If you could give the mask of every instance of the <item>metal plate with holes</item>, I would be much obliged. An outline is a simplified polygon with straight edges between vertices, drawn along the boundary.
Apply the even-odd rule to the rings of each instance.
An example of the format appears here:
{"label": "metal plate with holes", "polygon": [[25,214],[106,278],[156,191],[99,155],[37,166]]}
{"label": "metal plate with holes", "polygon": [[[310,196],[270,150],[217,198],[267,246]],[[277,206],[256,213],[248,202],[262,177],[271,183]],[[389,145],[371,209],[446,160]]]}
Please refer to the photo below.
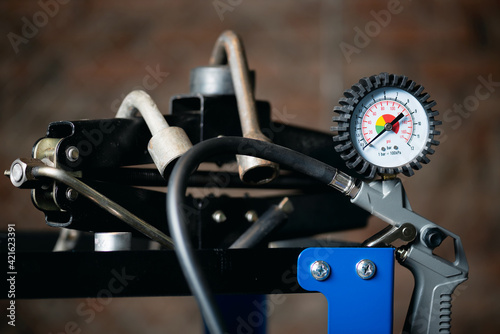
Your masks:
{"label": "metal plate with holes", "polygon": [[392,333],[394,266],[394,248],[364,248],[309,248],[302,251],[298,259],[297,279],[301,287],[309,291],[317,291],[325,295],[328,302],[328,333]]}

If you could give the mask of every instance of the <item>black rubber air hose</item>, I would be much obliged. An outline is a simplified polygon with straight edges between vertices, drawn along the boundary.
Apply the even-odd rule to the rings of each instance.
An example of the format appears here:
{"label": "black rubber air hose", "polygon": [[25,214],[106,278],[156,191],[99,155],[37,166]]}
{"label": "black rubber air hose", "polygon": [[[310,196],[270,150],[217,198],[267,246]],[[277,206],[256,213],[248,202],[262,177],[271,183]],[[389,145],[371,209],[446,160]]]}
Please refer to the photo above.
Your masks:
{"label": "black rubber air hose", "polygon": [[176,164],[169,178],[167,197],[167,214],[170,233],[174,241],[177,256],[187,282],[197,301],[208,328],[212,334],[225,334],[223,322],[207,282],[193,251],[186,226],[187,221],[183,207],[189,176],[198,169],[199,164],[216,155],[227,154],[249,155],[275,162],[312,177],[328,186],[337,174],[337,169],[308,156],[281,146],[261,141],[238,137],[221,137],[204,141],[196,145],[183,155]]}

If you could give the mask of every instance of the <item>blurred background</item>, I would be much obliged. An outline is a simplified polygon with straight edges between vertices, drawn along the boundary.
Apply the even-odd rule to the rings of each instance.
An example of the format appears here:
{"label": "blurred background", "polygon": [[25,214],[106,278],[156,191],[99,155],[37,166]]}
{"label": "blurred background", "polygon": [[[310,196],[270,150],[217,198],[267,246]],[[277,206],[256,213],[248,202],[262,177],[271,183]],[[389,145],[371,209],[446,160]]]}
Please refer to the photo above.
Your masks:
{"label": "blurred background", "polygon": [[[414,211],[461,236],[470,263],[470,279],[461,286],[454,299],[452,328],[454,333],[490,333],[498,331],[500,324],[500,252],[497,238],[500,234],[500,108],[500,3],[496,1],[449,0],[439,1],[384,0],[380,1],[308,1],[282,2],[231,0],[195,1],[75,1],[63,0],[17,1],[0,1],[0,167],[7,170],[15,158],[29,156],[34,142],[45,134],[48,123],[53,121],[113,117],[127,92],[142,86],[144,78],[152,72],[158,73],[156,83],[148,92],[165,114],[172,94],[188,93],[190,68],[207,65],[214,42],[223,30],[232,29],[242,36],[250,67],[257,71],[256,98],[271,102],[274,119],[328,133],[331,124],[332,110],[344,90],[363,77],[384,71],[408,76],[425,87],[437,104],[443,122],[441,140],[430,165],[403,181]],[[87,324],[75,311],[82,299],[17,300],[16,328],[8,327],[5,315],[0,323],[1,333],[64,333],[67,322],[76,322],[83,333],[200,333],[202,326],[196,305],[192,297],[157,298],[115,298]],[[320,294],[287,295],[284,303],[276,307],[269,320],[270,333],[326,333],[326,302]],[[8,223],[15,223],[18,230],[47,230],[43,214],[33,207],[28,191],[15,189],[6,178],[0,178],[0,230],[5,230]],[[396,265],[395,333],[401,330],[413,283],[411,274]],[[381,227],[374,221],[366,230],[336,234],[336,238],[361,241]],[[0,300],[3,311],[7,304]]]}

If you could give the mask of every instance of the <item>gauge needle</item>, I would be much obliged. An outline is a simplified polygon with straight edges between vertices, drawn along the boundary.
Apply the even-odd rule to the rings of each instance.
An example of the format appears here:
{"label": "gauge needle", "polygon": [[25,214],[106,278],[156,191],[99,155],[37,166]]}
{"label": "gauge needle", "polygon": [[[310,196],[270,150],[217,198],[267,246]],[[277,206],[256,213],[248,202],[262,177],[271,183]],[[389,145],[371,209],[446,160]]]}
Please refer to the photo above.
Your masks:
{"label": "gauge needle", "polygon": [[370,145],[378,138],[387,131],[391,131],[393,127],[400,119],[404,117],[404,114],[401,112],[392,122],[388,123],[386,123],[383,130],[368,143],[363,147],[363,150],[368,146]]}

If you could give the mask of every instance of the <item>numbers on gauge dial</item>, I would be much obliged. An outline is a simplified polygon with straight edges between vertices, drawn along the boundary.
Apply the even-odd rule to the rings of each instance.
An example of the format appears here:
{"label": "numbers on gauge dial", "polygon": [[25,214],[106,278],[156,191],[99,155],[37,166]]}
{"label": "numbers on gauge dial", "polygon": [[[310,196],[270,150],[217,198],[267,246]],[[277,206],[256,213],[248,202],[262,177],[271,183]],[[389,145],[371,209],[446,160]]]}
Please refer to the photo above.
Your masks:
{"label": "numbers on gauge dial", "polygon": [[356,139],[352,143],[365,160],[377,166],[392,168],[405,164],[414,159],[425,145],[429,125],[426,113],[421,104],[410,93],[397,89],[388,88],[373,92],[362,99],[353,112],[353,124],[351,136]]}

